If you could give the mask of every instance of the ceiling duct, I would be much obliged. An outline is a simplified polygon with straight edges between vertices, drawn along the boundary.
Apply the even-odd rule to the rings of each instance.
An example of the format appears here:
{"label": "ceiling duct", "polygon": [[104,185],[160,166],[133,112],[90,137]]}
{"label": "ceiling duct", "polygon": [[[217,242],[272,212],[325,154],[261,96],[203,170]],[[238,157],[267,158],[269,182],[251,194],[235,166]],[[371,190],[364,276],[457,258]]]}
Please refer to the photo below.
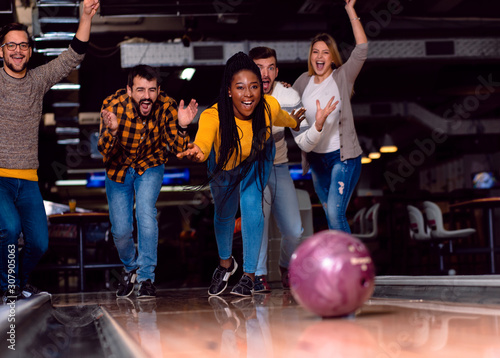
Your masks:
{"label": "ceiling duct", "polygon": [[370,41],[368,59],[413,59],[444,58],[465,59],[469,58],[492,59],[500,59],[500,38],[455,38],[453,39],[437,39],[399,40],[390,40]]}
{"label": "ceiling duct", "polygon": [[249,42],[244,41],[240,42],[192,42],[190,47],[186,47],[181,43],[125,43],[120,46],[121,50],[121,62],[122,68],[127,68],[132,67],[138,64],[147,64],[153,66],[180,66],[203,65],[223,65],[231,56],[240,51],[247,52],[251,48],[258,46],[267,46],[275,49],[280,55],[280,62],[290,62],[303,61],[307,58],[309,42],[301,42],[297,41],[289,42],[284,41],[264,42]]}
{"label": "ceiling duct", "polygon": [[[190,47],[186,47],[181,43],[122,43],[121,48],[121,63],[123,68],[132,67],[138,64],[147,64],[153,66],[217,65],[223,65],[234,54],[239,51],[247,52],[251,48],[258,46],[267,46],[275,49],[280,57],[280,62],[289,62],[306,61],[309,47],[309,41],[244,41],[240,42],[192,42]],[[434,40],[419,39],[415,40],[370,41],[368,60],[414,59],[473,58],[485,60],[490,59],[500,59],[500,39],[494,38],[466,38],[462,39]]]}
{"label": "ceiling duct", "polygon": [[395,117],[406,118],[410,117],[415,119],[428,128],[432,130],[439,130],[441,133],[452,136],[465,135],[470,135],[472,130],[480,127],[484,134],[500,134],[500,121],[494,118],[486,119],[474,119],[444,118],[413,102],[391,102],[389,103],[381,103],[353,104],[353,113],[356,119],[364,117],[375,120],[379,120],[380,118]]}
{"label": "ceiling duct", "polygon": [[318,0],[306,0],[299,9],[298,12],[300,14],[324,14],[325,10],[325,6],[331,6],[332,1]]}

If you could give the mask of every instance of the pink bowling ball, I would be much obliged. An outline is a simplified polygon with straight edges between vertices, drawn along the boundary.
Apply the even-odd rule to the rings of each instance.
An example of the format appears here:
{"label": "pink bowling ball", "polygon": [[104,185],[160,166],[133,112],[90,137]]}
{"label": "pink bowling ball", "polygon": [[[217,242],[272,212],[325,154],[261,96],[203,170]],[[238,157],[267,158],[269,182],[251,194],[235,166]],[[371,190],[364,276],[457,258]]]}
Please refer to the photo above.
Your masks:
{"label": "pink bowling ball", "polygon": [[333,230],[326,230],[313,235],[302,243],[295,251],[292,256],[289,267],[290,288],[293,296],[303,307],[312,312],[323,317],[336,317],[349,315],[361,307],[366,300],[370,298],[374,290],[375,268],[371,257],[365,245],[359,240],[351,235],[344,232]]}

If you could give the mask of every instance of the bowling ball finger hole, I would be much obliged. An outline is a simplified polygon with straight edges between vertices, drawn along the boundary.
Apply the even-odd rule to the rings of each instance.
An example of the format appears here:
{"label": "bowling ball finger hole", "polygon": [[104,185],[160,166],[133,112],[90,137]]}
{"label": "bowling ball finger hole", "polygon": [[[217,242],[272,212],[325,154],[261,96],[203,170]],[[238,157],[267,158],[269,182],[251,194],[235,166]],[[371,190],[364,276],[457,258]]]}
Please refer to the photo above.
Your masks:
{"label": "bowling ball finger hole", "polygon": [[365,279],[361,279],[361,286],[363,287],[367,287],[369,286],[369,282]]}

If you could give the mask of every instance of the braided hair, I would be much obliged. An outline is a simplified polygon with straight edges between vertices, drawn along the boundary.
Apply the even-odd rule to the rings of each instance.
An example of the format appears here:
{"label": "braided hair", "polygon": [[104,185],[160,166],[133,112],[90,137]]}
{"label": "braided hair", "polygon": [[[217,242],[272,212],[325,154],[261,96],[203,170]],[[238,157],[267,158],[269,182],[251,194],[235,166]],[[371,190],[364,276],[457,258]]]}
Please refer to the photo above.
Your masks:
{"label": "braided hair", "polygon": [[[214,168],[209,173],[209,180],[212,180],[227,167],[234,167],[240,161],[241,169],[236,177],[232,178],[228,192],[228,196],[240,182],[244,178],[248,175],[254,161],[258,162],[258,179],[263,193],[264,185],[264,165],[266,160],[272,160],[270,151],[266,150],[266,142],[272,139],[272,130],[270,125],[266,124],[266,113],[271,118],[269,106],[265,100],[260,70],[254,62],[249,56],[242,52],[238,52],[227,61],[224,72],[219,95],[217,100],[219,121],[219,132],[220,144],[217,163]],[[229,91],[234,75],[243,70],[248,70],[254,73],[258,79],[262,96],[254,109],[252,120],[252,128],[253,134],[251,151],[249,157],[242,161],[242,150],[240,140],[240,131],[236,124],[232,100],[229,96]],[[230,163],[231,158],[234,153],[234,162]]]}

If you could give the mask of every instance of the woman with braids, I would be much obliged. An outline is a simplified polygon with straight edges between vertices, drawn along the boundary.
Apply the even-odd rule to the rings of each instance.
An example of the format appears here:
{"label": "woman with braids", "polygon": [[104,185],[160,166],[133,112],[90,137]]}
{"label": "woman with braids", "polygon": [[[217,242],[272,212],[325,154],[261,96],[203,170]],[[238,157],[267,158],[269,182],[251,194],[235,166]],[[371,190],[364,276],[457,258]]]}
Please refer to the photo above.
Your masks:
{"label": "woman with braids", "polygon": [[274,145],[271,130],[271,125],[298,128],[300,121],[297,119],[303,116],[303,110],[290,114],[281,109],[276,99],[263,94],[262,82],[259,68],[246,54],[239,52],[227,61],[217,102],[202,113],[199,120],[199,127],[194,143],[190,143],[187,150],[177,155],[199,162],[208,160],[208,180],[214,201],[215,209],[214,224],[220,262],[214,273],[208,292],[211,296],[220,294],[226,289],[229,277],[236,272],[238,265],[232,255],[232,245],[236,214],[240,203],[242,230],[243,252],[243,276],[230,293],[241,296],[251,296],[253,291],[255,273],[262,238],[263,224],[263,193],[272,167],[274,156]]}

